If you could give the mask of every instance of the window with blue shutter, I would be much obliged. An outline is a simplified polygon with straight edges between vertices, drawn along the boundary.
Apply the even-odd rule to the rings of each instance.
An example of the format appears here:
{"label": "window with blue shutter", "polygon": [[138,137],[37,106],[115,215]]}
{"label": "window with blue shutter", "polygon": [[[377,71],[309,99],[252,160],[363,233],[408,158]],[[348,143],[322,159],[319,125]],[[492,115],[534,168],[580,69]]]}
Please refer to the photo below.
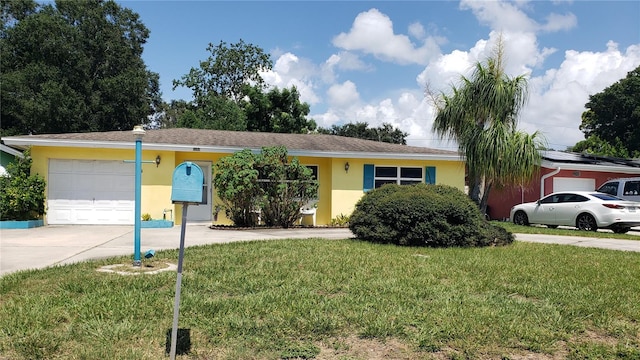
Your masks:
{"label": "window with blue shutter", "polygon": [[374,165],[372,164],[365,164],[364,167],[363,190],[364,192],[368,192],[374,188]]}
{"label": "window with blue shutter", "polygon": [[425,168],[425,183],[428,184],[436,184],[436,167],[429,166]]}
{"label": "window with blue shutter", "polygon": [[423,168],[419,167],[408,167],[386,166],[375,166],[371,164],[364,164],[364,173],[363,188],[364,192],[380,187],[385,184],[410,185],[420,183],[425,179],[426,183],[435,183],[435,167],[427,167],[427,171],[431,170],[427,175],[423,177]]}

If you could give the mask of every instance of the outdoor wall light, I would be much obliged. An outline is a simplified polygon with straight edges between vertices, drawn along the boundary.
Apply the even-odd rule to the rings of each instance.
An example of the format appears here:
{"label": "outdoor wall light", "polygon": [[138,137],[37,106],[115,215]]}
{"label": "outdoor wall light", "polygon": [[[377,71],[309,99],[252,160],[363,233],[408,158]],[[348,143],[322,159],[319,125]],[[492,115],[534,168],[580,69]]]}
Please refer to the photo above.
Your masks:
{"label": "outdoor wall light", "polygon": [[344,166],[345,172],[347,172],[347,174],[350,167],[349,162],[346,162]]}
{"label": "outdoor wall light", "polygon": [[155,157],[155,163],[157,167],[158,167],[161,161],[161,159],[160,155],[157,155],[156,159]]}

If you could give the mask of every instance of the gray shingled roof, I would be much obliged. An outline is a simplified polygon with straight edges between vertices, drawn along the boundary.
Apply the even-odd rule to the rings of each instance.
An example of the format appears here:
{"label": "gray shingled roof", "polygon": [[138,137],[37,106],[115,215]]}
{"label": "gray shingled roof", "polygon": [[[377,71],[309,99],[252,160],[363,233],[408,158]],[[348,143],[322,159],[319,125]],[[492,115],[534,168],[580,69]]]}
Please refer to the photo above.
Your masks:
{"label": "gray shingled roof", "polygon": [[[379,153],[412,154],[450,156],[457,156],[458,152],[423,147],[409,146],[332,135],[318,134],[289,134],[229,131],[178,128],[170,129],[147,130],[143,138],[144,146],[163,145],[169,145],[194,147],[235,148],[242,149],[246,148],[257,149],[268,146],[284,145],[290,152],[300,151],[309,152]],[[103,143],[132,143],[135,139],[131,131],[112,131],[104,132],[28,135],[3,138],[4,142],[10,145],[16,141],[23,144],[29,140],[35,144],[47,142],[84,143],[90,142]]]}

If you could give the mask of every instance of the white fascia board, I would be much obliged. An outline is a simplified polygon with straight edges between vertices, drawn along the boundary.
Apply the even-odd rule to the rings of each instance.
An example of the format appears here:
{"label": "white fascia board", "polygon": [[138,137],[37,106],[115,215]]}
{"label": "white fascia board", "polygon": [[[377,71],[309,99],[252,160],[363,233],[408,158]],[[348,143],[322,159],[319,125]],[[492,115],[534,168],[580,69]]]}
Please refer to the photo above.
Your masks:
{"label": "white fascia board", "polygon": [[[464,161],[458,154],[443,154],[398,153],[354,152],[295,150],[289,150],[287,155],[294,156],[316,157],[327,158],[352,158],[377,159],[431,160],[458,161]],[[99,141],[74,140],[62,139],[37,139],[26,137],[13,137],[4,139],[5,144],[12,145],[26,149],[30,146],[57,147],[95,148],[116,149],[130,149],[135,147],[135,141],[127,142]],[[243,147],[200,146],[192,145],[160,144],[152,143],[145,143],[143,138],[142,145],[143,150],[175,151],[188,152],[215,153],[234,153],[246,149]],[[249,148],[252,152],[259,153],[262,148]]]}
{"label": "white fascia board", "polygon": [[24,156],[23,152],[17,150],[3,144],[0,144],[0,150],[4,152],[17,157],[24,158]]}
{"label": "white fascia board", "polygon": [[90,148],[109,148],[114,149],[135,147],[135,142],[109,142],[95,141],[73,140],[41,139],[19,138],[3,138],[3,143],[25,149],[31,146],[54,147],[67,147]]}
{"label": "white fascia board", "polygon": [[388,153],[366,152],[348,152],[326,151],[294,150],[291,150],[287,153],[292,156],[320,157],[329,158],[351,158],[374,159],[394,159],[417,160],[432,160],[455,161],[462,161],[462,158],[456,154],[455,155],[435,154],[407,153]]}
{"label": "white fascia board", "polygon": [[633,167],[629,166],[619,165],[606,165],[588,164],[570,163],[566,163],[552,162],[547,160],[543,160],[540,166],[551,169],[555,169],[559,167],[563,170],[593,171],[598,172],[616,172],[632,174],[640,174],[640,168]]}

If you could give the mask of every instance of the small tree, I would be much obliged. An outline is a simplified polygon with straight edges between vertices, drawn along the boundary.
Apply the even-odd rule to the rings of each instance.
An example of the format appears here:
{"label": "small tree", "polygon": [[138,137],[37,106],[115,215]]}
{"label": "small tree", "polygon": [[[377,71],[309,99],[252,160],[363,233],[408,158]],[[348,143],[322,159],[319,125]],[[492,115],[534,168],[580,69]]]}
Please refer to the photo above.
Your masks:
{"label": "small tree", "polygon": [[219,160],[214,166],[214,183],[217,193],[223,204],[227,217],[231,219],[235,225],[243,227],[247,226],[252,227],[257,224],[256,211],[261,200],[262,193],[257,181],[258,179],[258,172],[256,168],[256,159],[254,154],[249,149],[245,149],[230,156],[225,157]]}
{"label": "small tree", "polygon": [[263,148],[258,162],[259,170],[259,179],[264,195],[263,199],[262,212],[266,225],[288,228],[294,224],[300,217],[300,209],[303,205],[316,196],[318,184],[312,179],[312,171],[305,166],[300,164],[297,158],[293,158],[291,162],[287,163],[287,149],[283,146]]}
{"label": "small tree", "polygon": [[7,175],[0,176],[0,210],[0,220],[16,220],[20,221],[29,220],[35,220],[41,218],[45,213],[45,188],[46,184],[44,178],[38,174],[30,174],[32,162],[29,149],[24,153],[24,158],[19,159],[17,163],[12,163],[7,166]]}
{"label": "small tree", "polygon": [[253,154],[250,150],[246,149],[233,155],[221,159],[214,167],[214,183],[226,213],[236,226],[255,226],[257,222],[257,212],[260,212],[265,223],[270,226],[291,227],[299,217],[299,211],[302,205],[314,197],[317,192],[317,183],[313,181],[311,170],[299,163],[298,158],[293,158],[289,163],[286,148],[282,146],[262,148],[262,154]]}

